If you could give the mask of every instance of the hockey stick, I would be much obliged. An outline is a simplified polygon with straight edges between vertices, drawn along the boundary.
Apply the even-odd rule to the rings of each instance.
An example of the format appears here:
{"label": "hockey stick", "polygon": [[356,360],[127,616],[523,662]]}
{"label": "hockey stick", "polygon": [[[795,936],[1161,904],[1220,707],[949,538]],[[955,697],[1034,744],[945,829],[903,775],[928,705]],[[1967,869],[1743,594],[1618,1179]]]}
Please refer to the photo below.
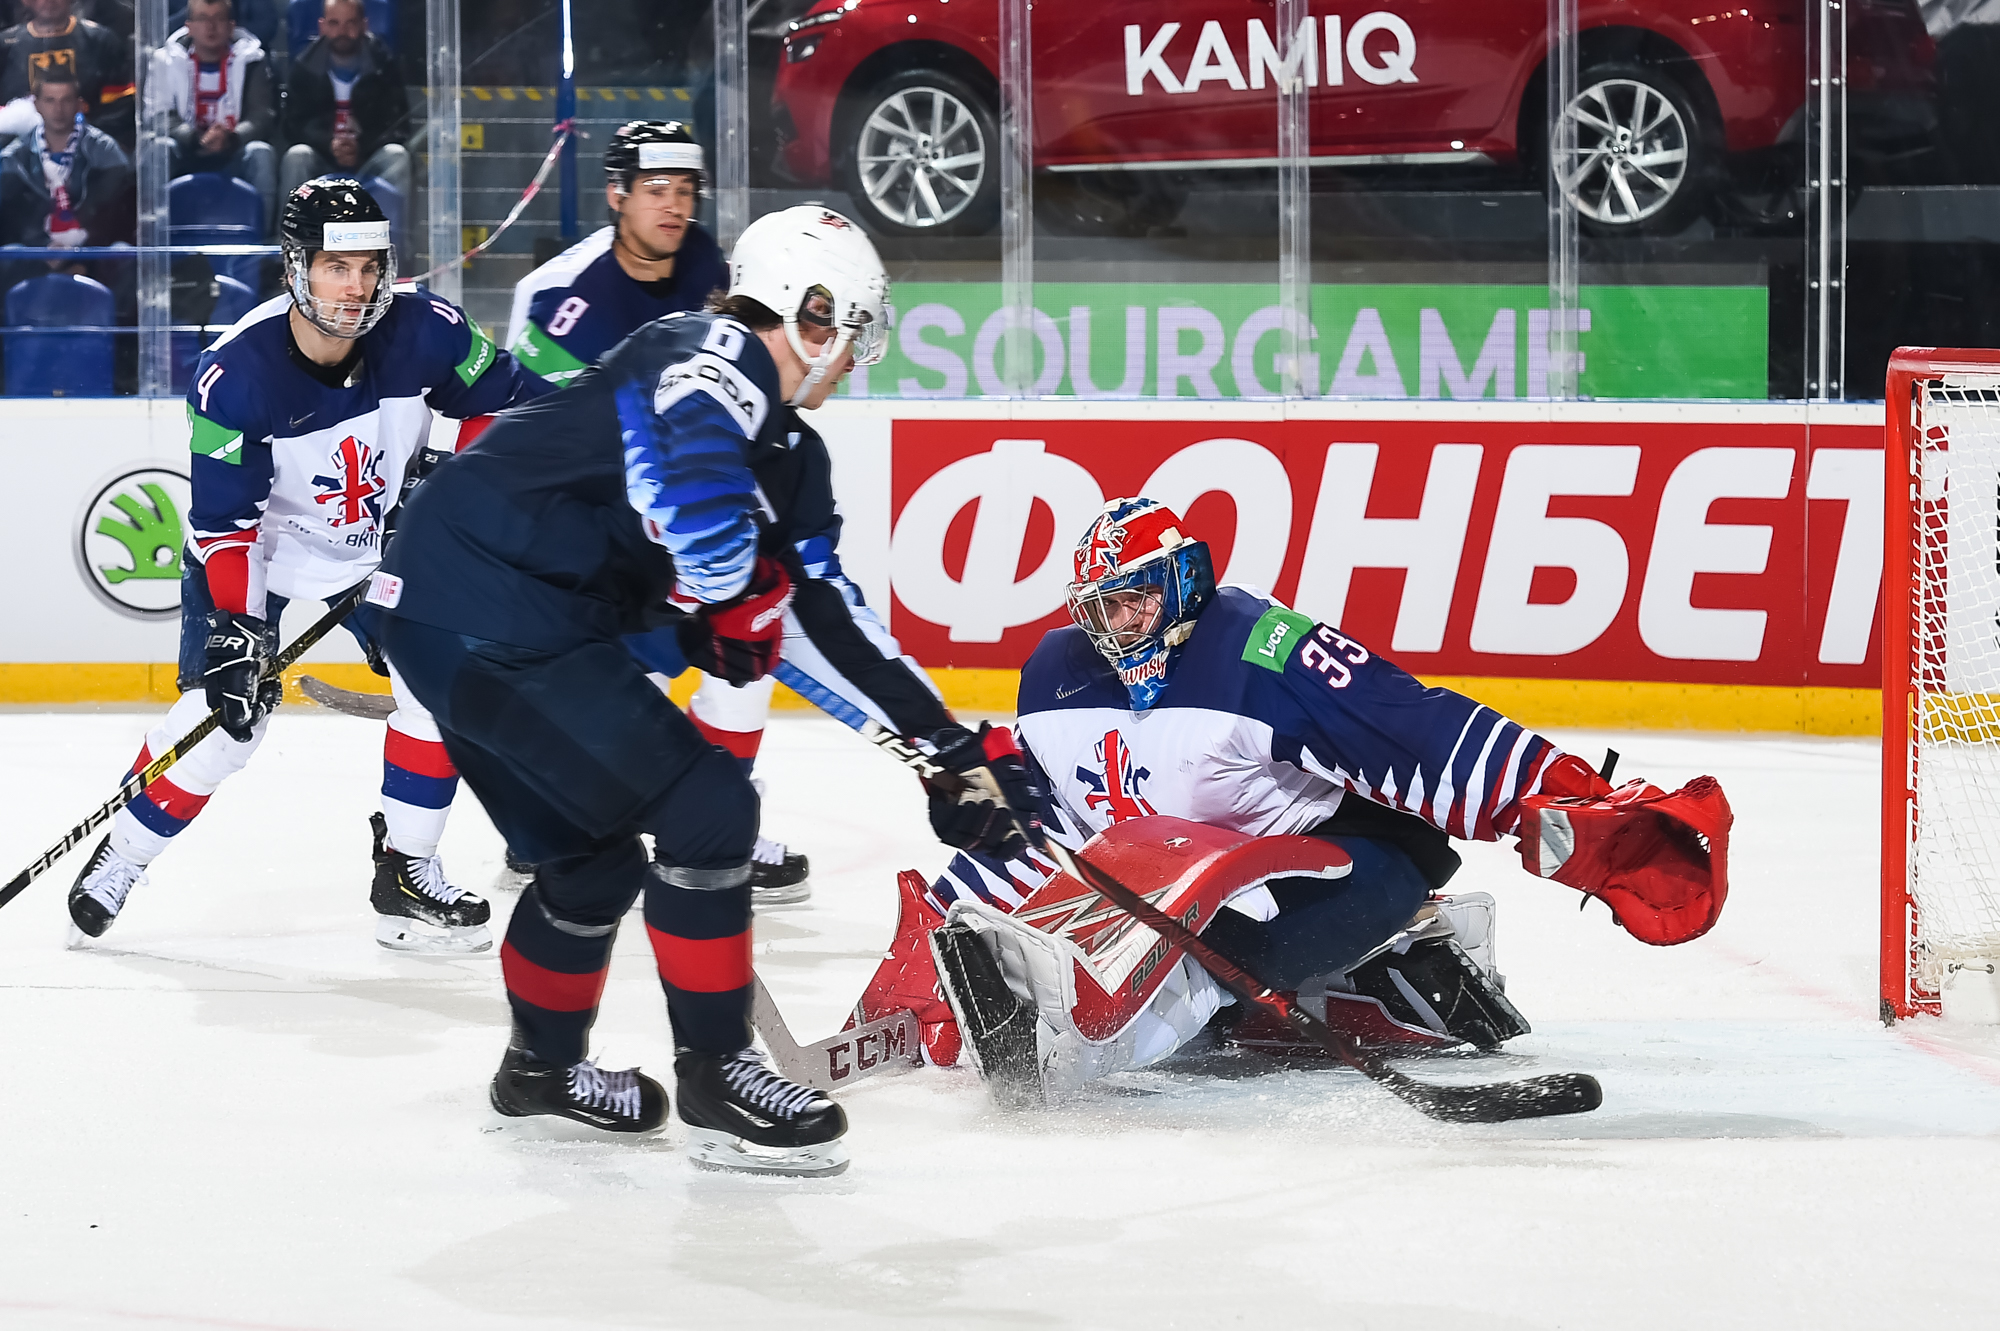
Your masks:
{"label": "hockey stick", "polygon": [[[1551,1074],[1520,1081],[1453,1086],[1419,1081],[1389,1067],[1381,1057],[1362,1051],[1355,1039],[1326,1025],[1284,993],[1272,989],[1217,948],[1101,870],[1078,858],[1054,839],[1046,839],[1045,851],[1065,873],[1103,896],[1170,943],[1180,947],[1217,980],[1247,1002],[1270,1011],[1302,1037],[1322,1047],[1430,1117],[1448,1122],[1487,1123],[1589,1112],[1602,1103],[1602,1089],[1594,1078],[1582,1073]],[[947,774],[897,735],[871,720],[858,728],[864,736],[900,762],[934,781]],[[1025,832],[1027,817],[1009,806]]]}
{"label": "hockey stick", "polygon": [[753,977],[751,1016],[754,1029],[763,1037],[774,1063],[787,1078],[826,1092],[839,1089],[892,1067],[921,1065],[921,1028],[913,1012],[900,1008],[871,1022],[862,1022],[828,1039],[800,1046],[760,977]]}
{"label": "hockey stick", "polygon": [[[185,736],[146,767],[126,779],[116,794],[73,828],[63,838],[0,889],[0,907],[5,905],[141,794],[150,783],[185,756],[220,726],[222,713],[216,708]],[[330,605],[325,614],[272,660],[260,678],[260,683],[279,676],[340,623],[360,602],[367,588],[365,583]]]}
{"label": "hockey stick", "polygon": [[311,675],[304,675],[298,680],[301,690],[307,698],[316,704],[342,714],[373,721],[384,721],[396,710],[397,704],[392,696],[345,689],[331,685]]}

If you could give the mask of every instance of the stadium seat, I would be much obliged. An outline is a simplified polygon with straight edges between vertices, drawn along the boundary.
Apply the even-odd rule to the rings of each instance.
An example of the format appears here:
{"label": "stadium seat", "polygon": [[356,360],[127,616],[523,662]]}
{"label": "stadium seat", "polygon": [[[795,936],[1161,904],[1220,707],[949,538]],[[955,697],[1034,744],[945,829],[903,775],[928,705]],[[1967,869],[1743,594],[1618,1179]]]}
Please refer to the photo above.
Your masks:
{"label": "stadium seat", "polygon": [[[114,395],[114,333],[106,331],[65,333],[5,332],[5,394],[14,396],[108,397]],[[11,327],[56,328],[111,325],[114,321],[114,296],[106,286],[85,277],[53,273],[16,283],[5,298],[6,321]]]}
{"label": "stadium seat", "polygon": [[[324,0],[290,0],[287,16],[287,32],[290,57],[295,60],[318,34],[318,22],[324,8]],[[393,52],[396,48],[396,17],[394,0],[364,0],[364,7],[370,32],[379,37]]]}
{"label": "stadium seat", "polygon": [[177,394],[186,392],[202,350],[258,304],[256,294],[248,285],[229,277],[217,275],[214,280],[217,287],[213,306],[207,316],[204,333],[174,332],[171,336],[172,373],[172,391]]}
{"label": "stadium seat", "polygon": [[[175,178],[169,185],[169,244],[180,245],[234,244],[251,245],[264,243],[262,201],[255,187],[246,181],[209,172],[200,172]],[[258,284],[262,260],[254,256],[212,257],[214,271],[234,278],[255,290]]]}

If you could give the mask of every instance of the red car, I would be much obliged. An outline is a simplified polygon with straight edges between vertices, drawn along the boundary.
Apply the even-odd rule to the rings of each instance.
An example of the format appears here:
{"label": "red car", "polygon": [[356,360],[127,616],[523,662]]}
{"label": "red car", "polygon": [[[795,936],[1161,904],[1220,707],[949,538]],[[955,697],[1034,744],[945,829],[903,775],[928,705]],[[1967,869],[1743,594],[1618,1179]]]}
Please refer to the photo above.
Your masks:
{"label": "red car", "polygon": [[[1665,0],[1580,0],[1578,97],[1570,105],[1579,151],[1564,184],[1588,228],[1601,234],[1678,230],[1715,199],[1756,210],[1803,181],[1803,135],[1813,105],[1806,61],[1810,0]],[[787,30],[774,92],[782,168],[799,182],[844,187],[871,228],[892,233],[984,233],[999,215],[997,6],[994,0],[821,0]],[[1034,165],[1136,213],[1167,207],[1198,173],[1268,169],[1276,163],[1276,5],[1270,0],[1135,0],[1059,6],[1043,0],[1033,13]],[[1386,0],[1397,8],[1313,15],[1299,42],[1308,71],[1311,163],[1358,172],[1456,167],[1460,181],[1511,169],[1539,181],[1546,125],[1546,6],[1542,0]],[[1912,0],[1848,0],[1848,135],[1852,152],[1921,148],[1931,132],[1930,42]]]}

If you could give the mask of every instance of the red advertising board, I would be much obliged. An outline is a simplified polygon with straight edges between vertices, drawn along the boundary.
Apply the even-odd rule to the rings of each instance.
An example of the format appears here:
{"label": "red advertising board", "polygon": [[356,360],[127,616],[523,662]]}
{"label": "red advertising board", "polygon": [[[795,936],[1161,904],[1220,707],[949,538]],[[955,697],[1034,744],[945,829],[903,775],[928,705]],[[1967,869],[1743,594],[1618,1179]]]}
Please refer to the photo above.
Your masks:
{"label": "red advertising board", "polygon": [[1215,422],[1196,420],[896,421],[891,456],[893,630],[916,659],[933,666],[1017,668],[1045,630],[1061,623],[1071,546],[1106,498],[1144,493],[1180,508],[1192,533],[1210,542],[1220,580],[1259,587],[1366,642],[1419,674],[1870,688],[1880,679],[1876,632],[1881,568],[1882,446],[1879,428],[1743,420],[1723,423],[1464,420]]}

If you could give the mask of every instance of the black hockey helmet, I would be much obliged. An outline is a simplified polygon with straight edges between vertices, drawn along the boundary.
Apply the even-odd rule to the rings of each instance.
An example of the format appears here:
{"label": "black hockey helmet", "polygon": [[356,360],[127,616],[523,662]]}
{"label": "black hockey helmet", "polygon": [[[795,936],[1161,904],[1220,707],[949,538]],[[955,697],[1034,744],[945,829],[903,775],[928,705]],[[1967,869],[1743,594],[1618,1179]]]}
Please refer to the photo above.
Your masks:
{"label": "black hockey helmet", "polygon": [[707,177],[704,152],[688,127],[680,121],[631,121],[619,127],[612,136],[603,157],[606,180],[621,194],[628,192],[640,172],[687,172],[695,175],[699,192],[707,192]]}
{"label": "black hockey helmet", "polygon": [[[381,320],[392,303],[396,266],[389,219],[377,201],[356,179],[342,176],[321,176],[301,184],[286,198],[279,219],[280,240],[290,295],[312,325],[331,336],[347,339],[359,338]],[[346,252],[381,251],[382,273],[371,301],[359,308],[321,300],[311,294],[309,275],[313,257],[323,250]]]}

